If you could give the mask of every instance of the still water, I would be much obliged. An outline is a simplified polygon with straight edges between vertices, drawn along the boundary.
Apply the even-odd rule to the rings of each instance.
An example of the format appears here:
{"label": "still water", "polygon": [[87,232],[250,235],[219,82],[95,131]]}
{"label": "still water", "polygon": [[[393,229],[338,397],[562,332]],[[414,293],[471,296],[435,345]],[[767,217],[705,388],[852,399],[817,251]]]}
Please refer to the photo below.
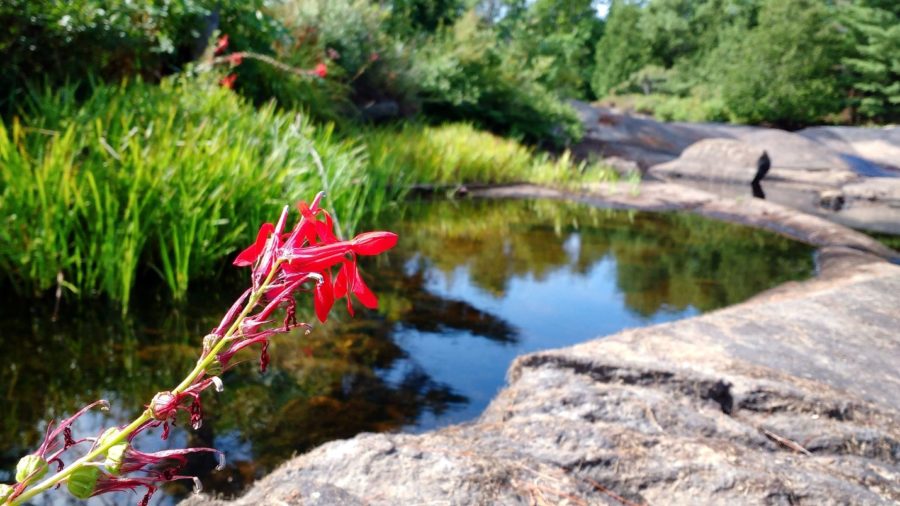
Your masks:
{"label": "still water", "polygon": [[[225,375],[225,392],[204,394],[205,422],[199,431],[185,430],[182,422],[167,442],[147,435],[137,442],[144,451],[186,446],[213,446],[226,452],[228,468],[210,473],[216,463],[201,458],[191,462],[190,472],[200,475],[207,490],[233,495],[289,457],[321,443],[367,431],[419,431],[476,418],[501,387],[508,364],[519,354],[577,343],[626,328],[675,320],[735,303],[782,282],[809,277],[813,270],[812,249],[772,234],[686,215],[599,210],[555,202],[509,201],[442,201],[414,204],[378,227],[399,232],[401,239],[394,251],[360,265],[381,303],[379,310],[349,318],[344,310],[308,335],[279,336],[269,349],[273,360],[265,376],[258,373],[254,357]],[[0,481],[9,483],[16,459],[38,445],[45,419],[62,417],[96,398],[110,399],[113,410],[83,417],[75,427],[76,434],[99,433],[103,427],[128,422],[157,390],[172,388],[196,360],[199,342],[242,288],[238,275],[224,275],[225,282],[194,288],[188,304],[174,308],[164,298],[139,290],[132,315],[125,319],[106,308],[64,306],[58,321],[51,321],[52,308],[7,301],[0,312]],[[189,489],[176,483],[155,497],[155,503],[170,504]],[[105,504],[136,502],[142,495],[107,497]],[[46,496],[45,505],[69,502],[61,491]]]}

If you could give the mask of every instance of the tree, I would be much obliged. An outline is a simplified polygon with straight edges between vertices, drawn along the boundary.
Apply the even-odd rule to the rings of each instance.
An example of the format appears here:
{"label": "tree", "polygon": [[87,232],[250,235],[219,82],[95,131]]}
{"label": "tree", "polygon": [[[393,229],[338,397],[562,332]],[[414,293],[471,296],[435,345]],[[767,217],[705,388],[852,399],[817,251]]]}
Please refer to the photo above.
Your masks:
{"label": "tree", "polygon": [[758,24],[750,29],[734,28],[717,52],[715,63],[721,71],[722,77],[719,86],[726,105],[736,120],[753,123],[768,122],[790,127],[819,121],[823,116],[841,110],[843,104],[838,73],[842,57],[846,54],[846,42],[834,20],[834,7],[815,0],[764,0],[760,11]]}
{"label": "tree", "polygon": [[527,5],[520,1],[508,3],[505,17],[499,21],[498,31],[502,37],[508,37],[539,75],[541,83],[563,97],[586,98],[591,95],[590,84],[594,59],[594,49],[603,29],[603,23],[597,15],[593,0],[537,0]]}
{"label": "tree", "polygon": [[625,81],[632,74],[651,62],[651,56],[645,39],[640,31],[641,7],[625,0],[614,0],[611,5],[603,36],[596,47],[596,62],[591,84],[594,92],[599,97],[603,97],[615,86]]}
{"label": "tree", "polygon": [[854,53],[842,60],[851,75],[851,89],[850,104],[863,117],[888,121],[900,118],[900,20],[898,16],[886,10],[854,4],[846,9],[844,19],[849,28],[854,41]]}

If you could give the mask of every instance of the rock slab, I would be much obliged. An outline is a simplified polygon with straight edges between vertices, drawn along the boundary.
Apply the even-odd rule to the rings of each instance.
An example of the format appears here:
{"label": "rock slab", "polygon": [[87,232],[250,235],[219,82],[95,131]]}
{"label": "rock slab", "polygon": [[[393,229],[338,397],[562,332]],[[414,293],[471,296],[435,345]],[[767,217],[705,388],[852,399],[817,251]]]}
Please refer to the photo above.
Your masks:
{"label": "rock slab", "polygon": [[[874,256],[847,248],[831,247],[822,251],[824,273],[816,279],[783,287],[736,306],[678,322],[626,331],[570,348],[530,354],[517,359],[509,371],[509,383],[478,421],[420,435],[364,434],[347,441],[332,442],[286,463],[232,504],[310,504],[327,494],[333,504],[395,505],[400,504],[620,504],[886,505],[900,502],[900,310],[900,268]],[[192,498],[187,504],[227,504],[210,498]]]}

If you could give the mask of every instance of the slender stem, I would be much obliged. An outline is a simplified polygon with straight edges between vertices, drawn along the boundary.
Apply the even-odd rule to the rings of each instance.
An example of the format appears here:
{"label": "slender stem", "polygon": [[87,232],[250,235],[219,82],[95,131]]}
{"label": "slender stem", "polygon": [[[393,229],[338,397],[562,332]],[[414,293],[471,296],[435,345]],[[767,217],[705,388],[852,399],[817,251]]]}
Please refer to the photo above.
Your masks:
{"label": "slender stem", "polygon": [[[122,442],[133,432],[154,418],[149,408],[123,429],[114,437],[100,445],[59,472],[30,488],[26,489],[23,493],[7,503],[11,506],[19,505],[39,494],[59,484],[69,476],[77,469],[92,461],[103,454],[113,446]],[[194,382],[216,358],[218,353],[240,326],[265,292],[284,260],[278,258],[274,263],[267,276],[257,289],[250,296],[246,305],[228,330],[215,346],[210,349],[207,355],[198,361],[191,373],[171,392],[176,395],[191,386]]]}

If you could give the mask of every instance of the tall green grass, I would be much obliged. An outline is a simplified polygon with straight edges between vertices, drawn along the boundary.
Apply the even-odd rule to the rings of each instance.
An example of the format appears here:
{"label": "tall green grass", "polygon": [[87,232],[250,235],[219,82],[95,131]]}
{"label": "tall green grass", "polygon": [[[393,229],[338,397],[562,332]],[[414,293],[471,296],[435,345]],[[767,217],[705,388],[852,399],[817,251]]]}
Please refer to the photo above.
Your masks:
{"label": "tall green grass", "polygon": [[412,184],[446,184],[527,182],[561,184],[614,179],[615,173],[602,165],[573,161],[568,151],[557,157],[537,152],[514,140],[492,134],[465,123],[451,123],[438,126],[407,124],[401,127],[367,131],[362,139],[368,145],[370,165],[373,171],[390,175],[389,184],[408,186]]}
{"label": "tall green grass", "polygon": [[175,78],[154,86],[140,82],[94,86],[87,98],[78,99],[74,88],[34,91],[18,116],[0,126],[0,271],[18,292],[32,296],[59,289],[82,298],[108,297],[126,310],[138,276],[159,275],[175,299],[183,299],[192,280],[215,277],[230,255],[253,238],[257,224],[274,216],[284,203],[307,199],[323,188],[329,196],[326,204],[339,218],[339,229],[348,236],[360,220],[369,220],[403,198],[411,183],[499,183],[519,181],[563,183],[610,177],[601,167],[572,162],[566,154],[555,158],[465,124],[434,126],[414,125],[385,129],[364,129],[338,134],[332,125],[313,125],[302,115],[277,109],[272,103],[258,108],[217,84],[213,77]]}
{"label": "tall green grass", "polygon": [[184,296],[191,279],[214,276],[227,256],[254,235],[253,227],[274,215],[285,202],[311,198],[320,188],[331,190],[327,205],[339,214],[346,233],[365,212],[374,213],[386,200],[367,173],[363,146],[337,137],[332,127],[314,127],[300,115],[277,111],[272,104],[257,109],[213,81],[193,79],[168,81],[159,86],[139,83],[95,87],[87,100],[77,101],[73,89],[35,92],[19,117],[0,127],[0,269],[19,292],[36,295],[59,286],[84,297],[107,296],[126,308],[136,279],[145,265],[158,272],[176,299]]}

